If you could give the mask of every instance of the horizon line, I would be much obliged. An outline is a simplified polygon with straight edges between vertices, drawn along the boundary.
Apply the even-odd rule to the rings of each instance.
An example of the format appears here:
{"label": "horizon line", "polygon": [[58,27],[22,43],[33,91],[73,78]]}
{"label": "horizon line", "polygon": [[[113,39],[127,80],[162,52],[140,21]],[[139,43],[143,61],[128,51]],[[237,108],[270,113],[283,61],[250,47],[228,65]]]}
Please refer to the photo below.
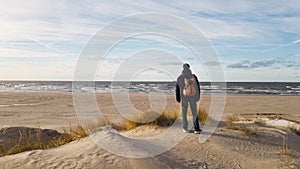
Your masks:
{"label": "horizon line", "polygon": [[[77,81],[73,80],[19,80],[13,79],[15,80],[0,80],[0,82],[114,82],[111,80],[96,80],[92,81],[86,80]],[[227,81],[223,82],[219,81],[199,81],[201,84],[201,82],[208,83],[206,82],[215,83],[237,83],[235,82],[242,83],[300,83],[299,81],[248,81],[244,80],[246,81]],[[153,80],[147,81],[143,80],[129,81],[120,80],[118,81],[113,81],[116,82],[155,82],[153,83],[162,82],[177,82],[175,81],[171,81],[165,80],[167,81],[159,80]]]}

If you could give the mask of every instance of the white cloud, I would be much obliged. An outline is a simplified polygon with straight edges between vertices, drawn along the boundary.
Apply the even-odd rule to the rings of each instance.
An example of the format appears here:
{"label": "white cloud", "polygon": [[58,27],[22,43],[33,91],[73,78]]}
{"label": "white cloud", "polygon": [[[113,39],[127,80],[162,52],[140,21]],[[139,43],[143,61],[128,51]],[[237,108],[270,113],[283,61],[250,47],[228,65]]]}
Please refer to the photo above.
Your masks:
{"label": "white cloud", "polygon": [[300,39],[298,40],[296,40],[291,43],[295,44],[300,43]]}
{"label": "white cloud", "polygon": [[[98,30],[106,24],[118,18],[131,14],[142,12],[160,12],[170,14],[181,17],[185,19],[198,27],[209,39],[223,41],[217,45],[221,48],[228,46],[234,46],[232,49],[243,51],[242,45],[246,46],[266,45],[270,44],[270,49],[278,49],[273,46],[284,46],[282,41],[287,38],[277,32],[288,33],[297,36],[292,39],[299,38],[300,21],[299,17],[300,13],[300,1],[295,0],[287,1],[241,1],[237,0],[223,1],[196,1],[187,3],[182,1],[162,2],[164,1],[123,1],[119,2],[107,1],[100,2],[96,0],[82,1],[44,1],[30,0],[26,1],[10,0],[1,3],[0,10],[0,20],[2,24],[0,28],[0,57],[1,63],[0,72],[10,72],[0,78],[33,78],[36,74],[40,74],[35,77],[50,78],[55,79],[55,72],[60,72],[61,77],[72,77],[70,72],[64,74],[65,66],[60,66],[56,67],[55,64],[60,63],[68,65],[70,71],[75,67],[75,61],[84,43]],[[142,22],[147,22],[144,20],[122,25],[117,29],[109,32],[107,38],[114,38],[119,35],[119,32],[129,28],[135,28]],[[172,45],[177,48],[181,47],[170,40],[152,36],[146,36],[148,40],[156,42],[163,41],[160,45],[163,46]],[[37,64],[30,65],[24,65],[20,62],[12,62],[18,58],[23,59],[25,58]],[[173,29],[167,30],[172,33],[183,29],[181,25],[177,25],[174,23],[167,23],[173,26]],[[158,18],[156,22],[159,25],[154,25],[165,29],[165,20]],[[34,75],[29,77],[24,73],[23,69],[27,69],[26,73]],[[296,40],[291,43],[298,44],[300,40]],[[189,38],[197,43],[197,39],[193,40],[192,36]],[[22,69],[15,69],[12,67],[22,67]],[[108,62],[113,63],[113,60],[107,60]],[[187,29],[185,33],[191,33]],[[4,69],[3,65],[9,65]],[[254,47],[253,51],[258,50]]]}

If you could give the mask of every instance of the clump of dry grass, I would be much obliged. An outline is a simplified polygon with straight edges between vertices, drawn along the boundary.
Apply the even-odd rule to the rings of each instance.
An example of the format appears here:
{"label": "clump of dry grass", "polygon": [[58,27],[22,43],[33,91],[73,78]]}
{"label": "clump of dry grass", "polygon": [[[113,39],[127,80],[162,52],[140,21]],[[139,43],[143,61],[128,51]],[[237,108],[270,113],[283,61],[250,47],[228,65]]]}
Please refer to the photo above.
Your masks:
{"label": "clump of dry grass", "polygon": [[[57,147],[78,139],[88,136],[87,132],[86,131],[83,126],[79,125],[75,126],[77,127],[71,127],[71,125],[69,130],[64,130],[64,133],[59,133],[54,130],[35,128],[28,128],[24,127],[19,129],[18,132],[18,136],[14,138],[10,138],[8,142],[6,144],[2,143],[0,147],[0,156],[15,154],[26,151],[38,149],[47,149]],[[54,135],[45,139],[45,135],[50,135],[52,134]],[[51,131],[53,132],[45,133],[47,131]]]}
{"label": "clump of dry grass", "polygon": [[226,118],[226,122],[232,123],[233,122],[239,121],[242,119],[237,115],[230,115],[232,116],[227,116]]}
{"label": "clump of dry grass", "polygon": [[[242,123],[240,124],[235,124],[234,122],[242,121],[241,120],[242,118],[238,115],[230,115],[232,116],[228,116],[226,117],[226,121],[227,123],[226,128],[229,129],[235,130],[243,132],[246,136],[253,137],[257,137],[259,136],[259,132],[257,127],[251,127],[245,126],[247,125]],[[245,120],[245,118],[242,119]],[[248,120],[249,122],[249,119]]]}
{"label": "clump of dry grass", "polygon": [[0,152],[0,156],[2,156],[19,153],[22,152],[37,149],[46,149],[56,147],[64,144],[67,142],[69,142],[73,139],[70,139],[70,135],[66,133],[50,132],[46,135],[50,135],[54,133],[54,136],[49,137],[50,140],[45,140],[45,133],[41,133],[46,131],[39,128],[21,128],[17,131],[19,135],[15,138],[10,138],[8,142],[2,144],[1,147]]}
{"label": "clump of dry grass", "polygon": [[207,112],[205,108],[201,107],[199,108],[198,109],[198,119],[201,124],[202,124],[206,123],[209,119],[208,113]]}
{"label": "clump of dry grass", "polygon": [[96,121],[89,121],[85,123],[85,129],[88,134],[95,133],[98,131],[100,131],[104,126],[113,125],[111,126],[115,125],[107,118],[108,117],[103,116],[99,117]]}
{"label": "clump of dry grass", "polygon": [[123,124],[123,130],[129,130],[142,125],[153,125],[165,127],[172,125],[176,120],[178,117],[178,111],[164,111],[160,113],[158,112],[150,111],[152,112],[137,113],[130,118],[132,119],[126,119]]}
{"label": "clump of dry grass", "polygon": [[226,125],[227,130],[228,129],[235,130],[243,132],[246,136],[253,137],[257,137],[259,136],[259,132],[257,127],[253,128],[248,127],[244,124],[234,124],[230,123]]}
{"label": "clump of dry grass", "polygon": [[[168,110],[166,111],[156,112],[154,111],[139,113],[134,114],[130,119],[126,119],[123,123],[118,125],[119,130],[130,130],[139,126],[144,125],[149,125],[167,127],[172,125],[181,114],[178,110]],[[200,123],[202,124],[207,122],[211,120],[209,117],[207,112],[205,108],[200,107],[198,110],[198,118]],[[189,110],[188,114],[191,115],[191,113]],[[117,124],[113,124],[112,126],[116,125]]]}
{"label": "clump of dry grass", "polygon": [[72,139],[73,140],[79,139],[82,138],[89,136],[88,135],[85,128],[81,125],[77,125],[77,126],[73,128],[71,127],[70,126],[70,130],[68,134]]}

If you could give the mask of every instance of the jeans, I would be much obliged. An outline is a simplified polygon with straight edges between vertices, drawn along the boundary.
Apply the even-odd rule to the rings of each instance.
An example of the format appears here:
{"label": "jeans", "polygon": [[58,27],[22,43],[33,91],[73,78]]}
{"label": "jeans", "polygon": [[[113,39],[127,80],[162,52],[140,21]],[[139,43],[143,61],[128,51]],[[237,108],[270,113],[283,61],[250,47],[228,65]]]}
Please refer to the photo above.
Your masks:
{"label": "jeans", "polygon": [[183,125],[183,129],[187,130],[188,126],[187,115],[188,103],[190,106],[190,108],[192,112],[193,118],[194,127],[195,131],[200,131],[199,123],[198,119],[197,108],[197,104],[195,100],[196,99],[190,98],[182,98],[182,113]]}

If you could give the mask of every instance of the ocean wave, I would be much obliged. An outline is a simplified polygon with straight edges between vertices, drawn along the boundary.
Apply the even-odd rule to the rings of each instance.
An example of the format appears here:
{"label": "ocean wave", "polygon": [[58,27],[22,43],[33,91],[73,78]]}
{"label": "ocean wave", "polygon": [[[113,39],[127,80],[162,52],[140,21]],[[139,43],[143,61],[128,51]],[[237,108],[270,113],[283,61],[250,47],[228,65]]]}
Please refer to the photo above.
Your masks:
{"label": "ocean wave", "polygon": [[[176,82],[129,82],[131,83],[123,82],[81,82],[77,83],[76,87],[72,88],[72,81],[53,81],[31,82],[23,82],[14,81],[10,82],[6,81],[2,81],[0,84],[0,92],[73,92],[84,92],[107,93],[152,93],[152,92],[156,93],[175,94]],[[254,94],[287,95],[300,95],[300,83],[290,82],[227,82],[226,84],[219,82],[201,82],[200,85],[202,94],[225,94],[223,93],[232,94]],[[7,105],[2,105],[3,108]]]}

